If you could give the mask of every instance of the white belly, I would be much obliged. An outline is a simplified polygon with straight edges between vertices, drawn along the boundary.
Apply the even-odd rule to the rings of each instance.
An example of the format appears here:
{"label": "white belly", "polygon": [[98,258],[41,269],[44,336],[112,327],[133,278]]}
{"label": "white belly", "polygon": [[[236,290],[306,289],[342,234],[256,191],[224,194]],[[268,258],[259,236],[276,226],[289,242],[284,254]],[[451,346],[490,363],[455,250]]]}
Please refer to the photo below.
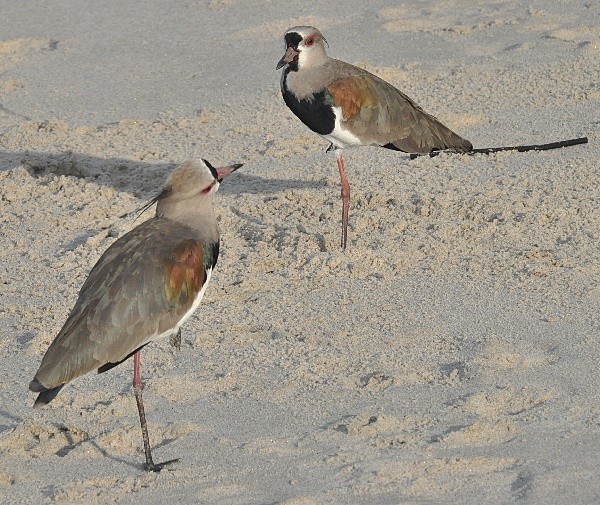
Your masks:
{"label": "white belly", "polygon": [[352,134],[351,132],[344,128],[341,122],[343,116],[341,107],[333,107],[333,111],[335,115],[335,123],[333,131],[329,134],[322,136],[336,147],[340,148],[363,145],[359,138]]}

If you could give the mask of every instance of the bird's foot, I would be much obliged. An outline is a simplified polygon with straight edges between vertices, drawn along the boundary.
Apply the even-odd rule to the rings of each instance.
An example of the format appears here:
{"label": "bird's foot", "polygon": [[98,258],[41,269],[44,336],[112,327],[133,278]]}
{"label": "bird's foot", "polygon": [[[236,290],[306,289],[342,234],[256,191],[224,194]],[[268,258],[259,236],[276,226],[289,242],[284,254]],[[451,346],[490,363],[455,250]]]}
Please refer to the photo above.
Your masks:
{"label": "bird's foot", "polygon": [[148,471],[149,472],[155,472],[157,473],[167,466],[177,462],[179,461],[179,457],[175,459],[160,463],[155,463],[151,461],[144,464],[144,470]]}

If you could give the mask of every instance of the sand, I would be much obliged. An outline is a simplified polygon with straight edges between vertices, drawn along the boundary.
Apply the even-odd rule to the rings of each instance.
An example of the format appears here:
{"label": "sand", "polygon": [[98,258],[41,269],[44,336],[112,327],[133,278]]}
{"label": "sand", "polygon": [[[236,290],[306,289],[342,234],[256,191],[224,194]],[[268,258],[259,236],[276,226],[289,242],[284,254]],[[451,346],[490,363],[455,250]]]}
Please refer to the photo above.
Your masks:
{"label": "sand", "polygon": [[[600,503],[600,376],[599,371],[600,237],[599,141],[600,9],[598,2],[380,1],[283,2],[228,0],[183,3],[62,1],[56,2],[1,2],[0,44],[0,503],[208,503],[213,504]],[[137,224],[135,211],[158,191],[173,165],[196,156],[218,163],[243,162],[246,166],[224,183],[214,201],[222,231],[221,258],[199,310],[184,326],[180,352],[161,341],[142,351],[146,409],[156,462],[180,457],[180,462],[157,475],[142,472],[143,455],[129,361],[104,375],[89,374],[67,386],[49,407],[34,411],[27,387],[47,347],[62,325],[91,266],[115,239]],[[341,207],[335,156],[291,114],[281,99],[276,64],[283,53],[282,31],[306,22],[322,28],[331,54],[380,74],[478,147],[547,142],[588,135],[589,145],[545,152],[409,159],[406,155],[372,147],[345,152],[352,193],[348,250],[339,248]]]}

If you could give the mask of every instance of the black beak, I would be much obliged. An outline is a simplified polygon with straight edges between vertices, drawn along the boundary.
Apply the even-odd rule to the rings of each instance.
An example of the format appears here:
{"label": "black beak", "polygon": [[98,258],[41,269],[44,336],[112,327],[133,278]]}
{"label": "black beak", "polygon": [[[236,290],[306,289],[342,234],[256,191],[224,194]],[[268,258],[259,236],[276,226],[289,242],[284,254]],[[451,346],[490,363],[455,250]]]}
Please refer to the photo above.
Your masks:
{"label": "black beak", "polygon": [[288,46],[284,55],[280,60],[277,65],[276,69],[278,70],[287,64],[292,63],[299,53],[299,51],[293,47],[292,46]]}
{"label": "black beak", "polygon": [[243,166],[243,164],[233,164],[228,166],[220,167],[215,169],[217,173],[216,179],[217,179],[219,183],[221,183],[223,179]]}

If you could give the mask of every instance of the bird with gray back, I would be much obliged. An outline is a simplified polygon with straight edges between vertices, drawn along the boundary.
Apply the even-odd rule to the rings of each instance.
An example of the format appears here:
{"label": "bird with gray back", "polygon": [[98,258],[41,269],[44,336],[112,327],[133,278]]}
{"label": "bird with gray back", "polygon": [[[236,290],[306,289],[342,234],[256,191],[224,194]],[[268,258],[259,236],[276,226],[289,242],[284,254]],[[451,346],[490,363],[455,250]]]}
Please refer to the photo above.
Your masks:
{"label": "bird with gray back", "polygon": [[147,206],[157,203],[155,216],[136,227],[113,243],[100,258],[83,284],[76,302],[64,325],[46,352],[28,389],[39,394],[33,407],[40,407],[51,402],[66,383],[91,371],[105,372],[133,356],[134,360],[134,388],[142,432],[146,460],[145,469],[156,472],[172,461],[156,464],[152,460],[142,398],[143,383],[140,374],[140,349],[154,340],[179,334],[180,328],[200,304],[219,254],[219,231],[212,204],[212,196],[218,189],[223,178],[239,168],[240,164],[215,169],[207,160],[185,162],[171,173],[164,188]]}
{"label": "bird with gray back", "polygon": [[343,208],[342,215],[342,247],[346,248],[350,191],[341,150],[346,147],[357,146],[379,146],[394,150],[420,154],[441,150],[467,152],[472,149],[472,144],[446,127],[433,116],[425,112],[407,96],[385,81],[365,70],[328,56],[325,49],[325,39],[317,28],[310,26],[298,26],[289,29],[284,33],[286,52],[277,65],[278,69],[284,67],[281,79],[281,89],[284,101],[294,114],[309,128],[330,142],[330,148],[336,149],[337,161],[341,179]]}

